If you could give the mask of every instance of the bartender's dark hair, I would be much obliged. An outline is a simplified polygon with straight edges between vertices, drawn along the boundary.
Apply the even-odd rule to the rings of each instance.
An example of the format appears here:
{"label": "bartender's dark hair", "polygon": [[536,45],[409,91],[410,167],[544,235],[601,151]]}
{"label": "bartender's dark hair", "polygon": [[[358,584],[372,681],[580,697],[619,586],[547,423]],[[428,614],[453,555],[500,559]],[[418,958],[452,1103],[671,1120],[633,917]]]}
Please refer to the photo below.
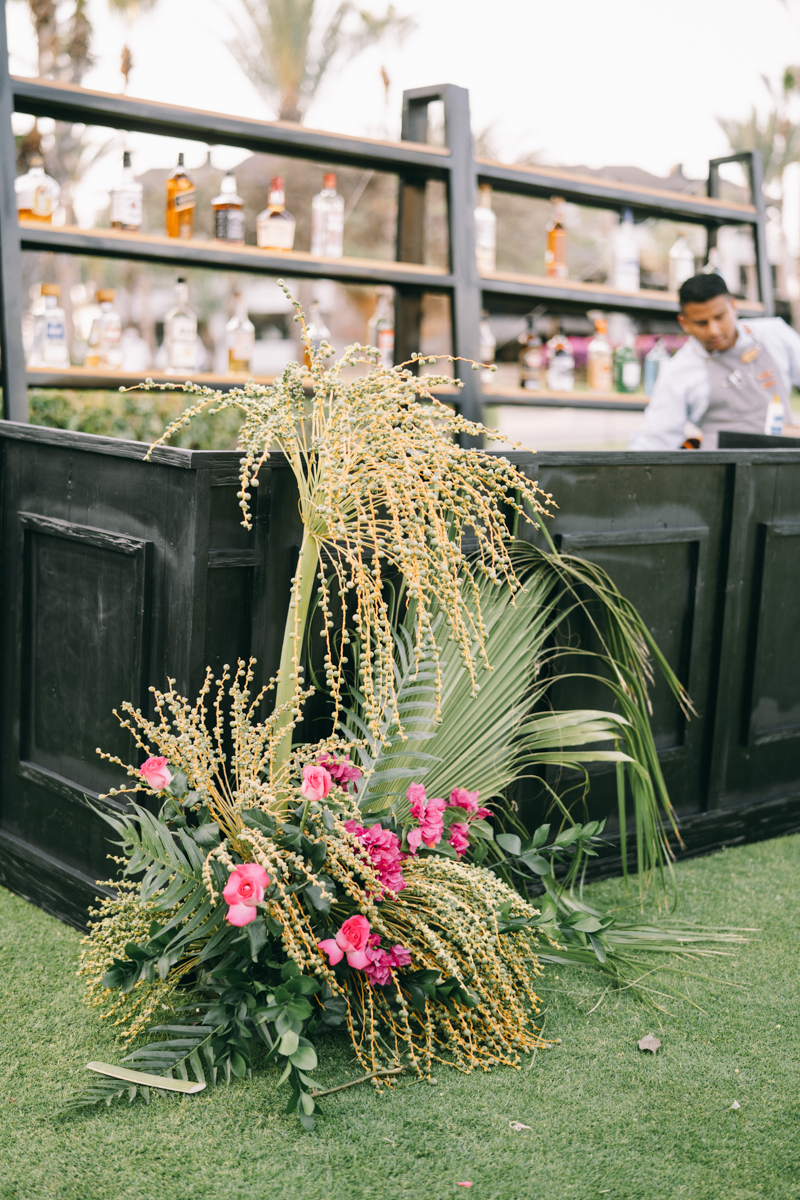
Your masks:
{"label": "bartender's dark hair", "polygon": [[723,276],[713,273],[695,275],[684,282],[679,289],[680,308],[685,308],[688,303],[704,303],[717,296],[730,294]]}

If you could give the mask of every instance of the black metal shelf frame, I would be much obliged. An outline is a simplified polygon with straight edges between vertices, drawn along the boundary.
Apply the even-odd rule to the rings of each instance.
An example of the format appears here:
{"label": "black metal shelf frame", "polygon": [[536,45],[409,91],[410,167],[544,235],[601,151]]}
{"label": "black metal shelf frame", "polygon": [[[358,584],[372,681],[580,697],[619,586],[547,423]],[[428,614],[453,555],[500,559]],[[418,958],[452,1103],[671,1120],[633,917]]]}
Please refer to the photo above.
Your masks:
{"label": "black metal shelf frame", "polygon": [[[666,293],[621,293],[612,288],[521,276],[480,278],[476,266],[474,212],[479,182],[499,190],[535,196],[558,194],[578,204],[616,209],[628,206],[641,213],[705,225],[710,249],[722,224],[744,224],[753,227],[761,302],[753,310],[773,315],[771,276],[767,259],[761,158],[758,152],[710,162],[708,198],[590,179],[549,168],[508,166],[473,157],[468,90],[448,84],[404,92],[400,143],[311,130],[298,125],[234,117],[9,75],[4,1],[0,32],[0,162],[7,164],[0,174],[0,341],[2,348],[3,415],[10,420],[27,421],[27,379],[21,337],[21,251],[50,251],[274,275],[391,285],[395,288],[396,359],[403,362],[419,349],[423,294],[439,290],[450,297],[454,355],[478,359],[481,307],[495,298],[551,302],[571,311],[595,308],[651,315],[675,314],[678,304]],[[303,253],[281,254],[149,236],[18,223],[14,187],[16,153],[11,121],[14,111],[41,117],[233,146],[340,165],[359,166],[395,173],[399,176],[397,262],[317,258]],[[450,270],[424,265],[425,185],[429,179],[444,181],[447,189]],[[463,416],[481,421],[484,403],[502,403],[497,388],[484,397],[478,372],[459,362],[455,369],[464,384],[456,401]],[[719,165],[727,161],[743,161],[749,175],[753,205],[733,204],[719,199]],[[428,108],[435,100],[444,103],[445,147],[428,145]],[[606,403],[591,401],[591,407],[620,407],[611,395]],[[532,396],[525,404],[554,404]],[[519,397],[509,395],[508,403],[521,404]]]}

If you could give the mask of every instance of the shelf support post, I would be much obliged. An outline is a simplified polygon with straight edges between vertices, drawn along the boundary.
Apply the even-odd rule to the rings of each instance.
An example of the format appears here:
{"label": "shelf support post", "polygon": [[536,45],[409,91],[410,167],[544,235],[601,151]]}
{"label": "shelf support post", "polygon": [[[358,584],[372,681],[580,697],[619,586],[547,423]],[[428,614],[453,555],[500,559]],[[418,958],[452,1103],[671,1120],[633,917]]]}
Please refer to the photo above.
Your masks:
{"label": "shelf support post", "polygon": [[3,418],[19,422],[28,422],[27,380],[22,340],[22,264],[14,182],[16,175],[16,147],[12,126],[12,116],[14,109],[12,83],[9,71],[5,0],[0,15],[0,161],[6,164],[0,175],[0,348],[2,356],[0,374],[3,396]]}
{"label": "shelf support post", "polygon": [[[771,268],[767,250],[766,227],[766,204],[763,191],[763,162],[760,150],[752,150],[710,160],[707,191],[710,198],[719,198],[720,188],[719,166],[725,163],[740,162],[746,170],[751,194],[751,202],[756,210],[756,220],[753,227],[753,232],[760,301],[763,305],[765,318],[774,316],[774,299]],[[708,244],[709,249],[716,245],[717,227],[708,226],[709,239]]]}

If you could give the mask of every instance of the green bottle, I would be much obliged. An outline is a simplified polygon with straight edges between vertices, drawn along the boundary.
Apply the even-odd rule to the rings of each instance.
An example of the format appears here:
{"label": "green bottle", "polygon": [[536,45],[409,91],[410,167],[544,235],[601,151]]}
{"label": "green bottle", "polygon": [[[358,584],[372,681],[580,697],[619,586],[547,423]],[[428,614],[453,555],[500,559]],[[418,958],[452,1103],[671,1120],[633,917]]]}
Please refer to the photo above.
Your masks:
{"label": "green bottle", "polygon": [[624,343],[615,349],[613,359],[613,374],[615,390],[620,393],[629,394],[639,392],[641,382],[641,366],[635,349],[634,334],[628,334]]}

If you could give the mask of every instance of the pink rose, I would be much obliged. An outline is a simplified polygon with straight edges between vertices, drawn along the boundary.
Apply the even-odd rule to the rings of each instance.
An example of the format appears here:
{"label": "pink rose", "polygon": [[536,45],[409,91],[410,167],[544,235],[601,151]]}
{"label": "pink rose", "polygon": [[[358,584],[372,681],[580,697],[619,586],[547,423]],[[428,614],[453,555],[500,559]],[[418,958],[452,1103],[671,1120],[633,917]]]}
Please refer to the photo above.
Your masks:
{"label": "pink rose", "polygon": [[449,844],[454,848],[460,858],[469,848],[469,827],[466,823],[460,822],[453,822],[450,828]]}
{"label": "pink rose", "polygon": [[225,919],[234,926],[244,926],[256,919],[256,907],[263,899],[264,891],[270,880],[266,871],[260,864],[246,863],[237,866],[231,874],[228,882],[223,891],[223,897],[230,907]]}
{"label": "pink rose", "polygon": [[303,767],[303,782],[301,788],[301,794],[306,800],[318,801],[326,797],[330,791],[332,784],[331,773],[324,767],[317,764],[310,764]]}
{"label": "pink rose", "polygon": [[348,963],[353,968],[363,970],[371,961],[366,951],[369,945],[370,933],[370,923],[362,914],[355,914],[344,922],[334,939],[326,939],[317,943],[327,956],[331,965],[336,965],[346,954]]}
{"label": "pink rose", "polygon": [[448,806],[457,806],[463,808],[469,813],[476,814],[478,809],[478,802],[479,792],[470,792],[462,788],[454,788],[451,793]]}
{"label": "pink rose", "polygon": [[158,791],[166,789],[172,781],[172,775],[168,767],[168,760],[164,757],[149,757],[139,769],[139,773],[151,789]]}

